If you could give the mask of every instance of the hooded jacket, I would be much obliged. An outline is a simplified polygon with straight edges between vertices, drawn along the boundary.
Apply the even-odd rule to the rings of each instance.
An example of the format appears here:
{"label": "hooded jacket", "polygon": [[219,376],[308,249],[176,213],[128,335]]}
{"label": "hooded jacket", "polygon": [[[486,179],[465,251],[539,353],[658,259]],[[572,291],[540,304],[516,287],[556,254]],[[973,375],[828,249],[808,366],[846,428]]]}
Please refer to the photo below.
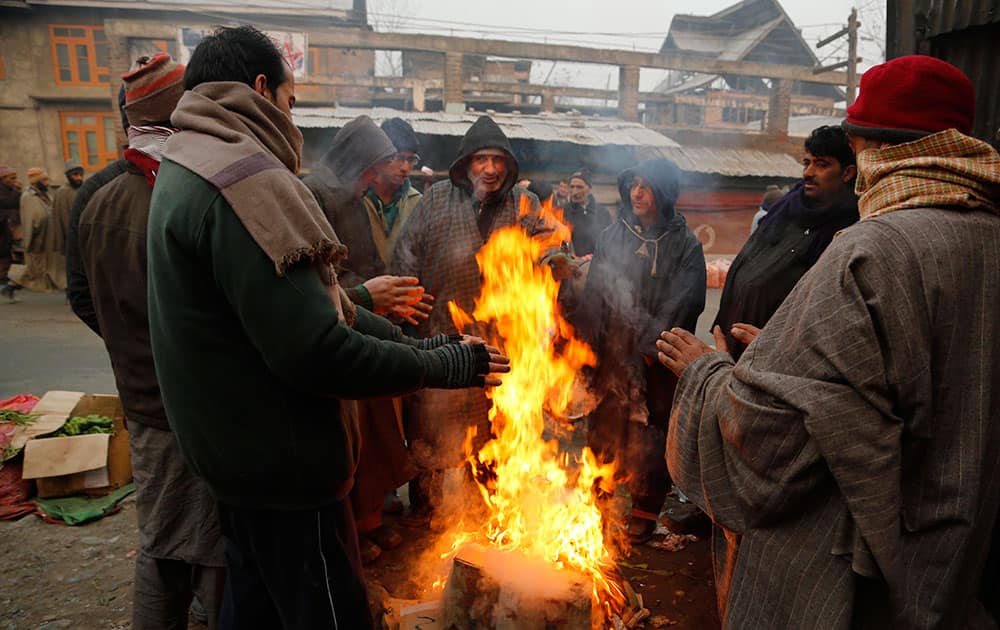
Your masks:
{"label": "hooded jacket", "polygon": [[[641,421],[646,400],[644,374],[643,355],[655,361],[656,353],[655,343],[660,332],[676,326],[693,331],[704,307],[706,291],[706,267],[701,244],[674,206],[679,194],[680,170],[670,160],[658,159],[643,162],[619,175],[618,184],[623,203],[618,220],[600,234],[589,273],[586,294],[592,299],[582,330],[598,353],[598,366],[595,385],[599,391],[626,388],[634,412],[630,416]],[[659,215],[653,225],[644,229],[633,211],[629,191],[635,176],[642,177],[652,187]]]}
{"label": "hooded jacket", "polygon": [[505,153],[507,168],[506,176],[498,190],[490,194],[480,203],[474,199],[479,215],[478,226],[485,239],[493,219],[519,177],[519,165],[513,154],[509,140],[497,124],[489,116],[481,116],[469,129],[461,142],[458,156],[449,168],[449,178],[452,184],[473,196],[473,186],[468,177],[468,166],[475,152],[485,149],[499,149]]}
{"label": "hooded jacket", "polygon": [[340,240],[349,248],[348,256],[337,273],[353,302],[370,309],[372,305],[366,290],[357,288],[366,280],[385,273],[385,265],[375,246],[368,214],[361,200],[363,193],[356,190],[358,181],[367,170],[378,163],[391,157],[397,151],[388,136],[367,116],[359,116],[345,125],[334,137],[331,146],[316,167],[303,181],[313,194]]}
{"label": "hooded jacket", "polygon": [[[416,276],[429,294],[435,295],[437,305],[426,320],[416,328],[419,337],[458,332],[446,306],[450,301],[471,314],[480,291],[481,277],[475,257],[494,231],[518,224],[531,236],[552,231],[553,226],[538,215],[538,199],[532,194],[514,185],[518,169],[507,139],[492,120],[483,116],[471,127],[462,143],[458,157],[450,168],[450,179],[435,183],[419,201],[398,240],[392,256],[392,272],[398,275]],[[449,392],[427,390],[418,392],[405,400],[410,452],[422,469],[441,469],[458,466],[464,461],[463,442],[470,424],[478,427],[477,439],[480,445],[489,434],[488,401],[482,391]],[[482,203],[473,195],[466,171],[468,160],[474,152],[484,148],[497,148],[508,154],[508,174],[498,192]],[[533,211],[519,217],[519,207],[525,196]],[[484,330],[474,327],[463,332],[485,334]]]}

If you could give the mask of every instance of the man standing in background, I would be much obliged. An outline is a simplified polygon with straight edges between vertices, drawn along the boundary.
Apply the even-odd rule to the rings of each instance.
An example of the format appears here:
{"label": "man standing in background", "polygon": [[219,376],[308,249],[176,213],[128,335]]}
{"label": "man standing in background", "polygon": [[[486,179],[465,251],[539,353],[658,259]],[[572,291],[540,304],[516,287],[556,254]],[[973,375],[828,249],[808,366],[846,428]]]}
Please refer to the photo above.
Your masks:
{"label": "man standing in background", "polygon": [[578,256],[586,256],[594,253],[598,237],[602,231],[611,224],[611,216],[603,206],[597,203],[591,191],[591,176],[589,171],[582,170],[572,174],[569,179],[569,201],[564,207],[564,219],[570,226],[572,230],[572,241],[574,253]]}
{"label": "man standing in background", "polygon": [[0,282],[6,283],[8,273],[11,263],[11,251],[14,240],[14,230],[20,221],[20,198],[22,191],[22,184],[18,180],[16,171],[8,166],[0,164]]}
{"label": "man standing in background", "polygon": [[129,148],[125,150],[126,170],[95,192],[79,216],[79,253],[88,283],[88,302],[93,304],[99,331],[107,348],[127,419],[136,495],[139,547],[135,563],[133,625],[135,629],[186,628],[189,606],[195,594],[204,609],[209,628],[217,627],[224,576],[223,548],[215,502],[206,484],[188,470],[165,413],[151,350],[148,318],[146,237],[151,197],[166,139],[176,131],[168,120],[183,92],[183,67],[163,53],[139,60],[139,68],[123,77],[126,98],[124,108],[129,121]]}

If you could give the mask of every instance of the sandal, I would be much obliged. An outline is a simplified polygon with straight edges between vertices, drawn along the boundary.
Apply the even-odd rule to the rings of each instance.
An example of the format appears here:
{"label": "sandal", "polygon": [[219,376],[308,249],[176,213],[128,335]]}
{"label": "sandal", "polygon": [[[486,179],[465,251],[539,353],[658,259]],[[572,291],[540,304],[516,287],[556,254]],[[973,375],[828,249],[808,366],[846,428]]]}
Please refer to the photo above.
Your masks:
{"label": "sandal", "polygon": [[359,543],[359,549],[362,562],[365,565],[370,564],[380,557],[382,552],[381,548],[365,535],[359,535],[358,541]]}
{"label": "sandal", "polygon": [[389,525],[383,524],[363,535],[372,541],[379,547],[384,550],[394,549],[400,546],[404,540],[401,534]]}

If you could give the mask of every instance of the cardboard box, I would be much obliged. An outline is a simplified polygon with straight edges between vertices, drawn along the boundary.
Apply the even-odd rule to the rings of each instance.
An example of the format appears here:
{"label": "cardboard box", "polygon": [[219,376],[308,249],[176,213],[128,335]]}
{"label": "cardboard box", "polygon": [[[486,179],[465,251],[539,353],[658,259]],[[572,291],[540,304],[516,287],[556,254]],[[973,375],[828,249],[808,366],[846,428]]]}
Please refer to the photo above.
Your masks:
{"label": "cardboard box", "polygon": [[[102,495],[127,484],[132,480],[129,445],[123,409],[118,396],[53,391],[46,394],[31,411],[40,415],[39,419],[27,428],[23,437],[24,443],[23,479],[36,479],[38,495],[41,499],[81,494]],[[110,417],[114,424],[114,433],[47,438],[43,436],[59,429],[69,417],[90,415],[90,413]]]}

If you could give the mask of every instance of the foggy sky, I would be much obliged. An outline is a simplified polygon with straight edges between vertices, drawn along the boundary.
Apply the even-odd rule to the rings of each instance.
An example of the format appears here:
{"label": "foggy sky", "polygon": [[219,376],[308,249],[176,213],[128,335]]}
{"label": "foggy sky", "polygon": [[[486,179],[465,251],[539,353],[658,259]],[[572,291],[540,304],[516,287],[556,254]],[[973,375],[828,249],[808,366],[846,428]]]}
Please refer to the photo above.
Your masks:
{"label": "foggy sky", "polygon": [[[470,0],[368,0],[369,20],[376,29],[386,31],[435,33],[509,40],[522,40],[646,51],[658,51],[675,13],[709,15],[734,4],[736,0],[578,0],[569,3],[546,0],[503,0],[489,3]],[[843,26],[852,7],[858,6],[862,17],[862,36],[880,38],[879,44],[861,41],[862,70],[880,61],[880,47],[884,38],[884,3],[879,0],[781,0],[782,5],[810,45]],[[613,88],[617,82],[617,72],[607,68],[559,63],[553,70],[551,62],[535,62],[532,83],[547,80],[550,84],[604,87],[610,77]],[[662,76],[662,71],[644,70],[641,77],[642,89],[651,89]],[[814,51],[821,60],[837,48],[838,43]],[[846,46],[831,61],[846,59]]]}

